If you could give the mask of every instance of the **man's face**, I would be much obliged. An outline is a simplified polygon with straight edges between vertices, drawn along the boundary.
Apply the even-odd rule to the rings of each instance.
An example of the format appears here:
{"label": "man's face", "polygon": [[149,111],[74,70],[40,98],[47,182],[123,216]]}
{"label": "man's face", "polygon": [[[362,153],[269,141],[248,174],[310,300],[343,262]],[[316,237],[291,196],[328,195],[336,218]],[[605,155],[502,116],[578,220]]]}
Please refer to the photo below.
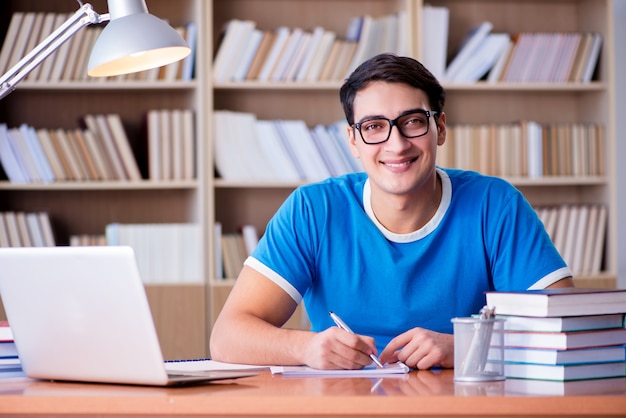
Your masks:
{"label": "man's face", "polygon": [[[439,127],[432,115],[428,120],[428,134],[415,138],[406,138],[399,131],[397,126],[393,126],[388,140],[379,144],[366,144],[357,130],[352,128],[348,129],[351,150],[354,156],[360,159],[371,181],[373,193],[387,193],[397,195],[403,195],[418,191],[427,181],[433,180],[437,147],[445,142],[445,113],[439,117]],[[357,124],[371,118],[382,117],[393,120],[408,111],[418,109],[431,111],[426,94],[423,91],[404,84],[378,81],[371,83],[357,94],[354,101],[354,119]]]}

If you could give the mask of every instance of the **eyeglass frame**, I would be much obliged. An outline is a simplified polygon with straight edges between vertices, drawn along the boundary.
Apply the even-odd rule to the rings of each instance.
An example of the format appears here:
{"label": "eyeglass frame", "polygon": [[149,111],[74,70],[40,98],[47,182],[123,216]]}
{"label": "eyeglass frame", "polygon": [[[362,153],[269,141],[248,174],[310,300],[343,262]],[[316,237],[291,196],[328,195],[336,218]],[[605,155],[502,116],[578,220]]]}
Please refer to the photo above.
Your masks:
{"label": "eyeglass frame", "polygon": [[[376,145],[389,141],[394,124],[396,126],[399,132],[403,137],[412,139],[427,135],[430,131],[430,117],[436,118],[434,117],[441,112],[421,109],[413,109],[404,112],[394,119],[393,120],[382,116],[369,118],[352,124],[351,127],[359,132],[359,134],[364,143],[370,145]],[[387,137],[384,140],[375,142],[369,142],[365,140],[361,131],[361,124],[374,120],[386,120],[389,124],[389,129]],[[426,131],[423,133],[418,135],[412,136],[405,135],[398,121],[405,116],[416,113],[422,114],[427,117]]]}

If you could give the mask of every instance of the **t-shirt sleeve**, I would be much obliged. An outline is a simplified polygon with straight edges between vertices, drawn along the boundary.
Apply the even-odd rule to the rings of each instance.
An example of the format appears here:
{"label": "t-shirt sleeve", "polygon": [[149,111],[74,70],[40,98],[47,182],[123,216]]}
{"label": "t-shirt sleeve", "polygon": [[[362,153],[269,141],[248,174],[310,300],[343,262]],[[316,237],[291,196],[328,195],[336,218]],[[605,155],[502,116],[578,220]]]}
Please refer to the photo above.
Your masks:
{"label": "t-shirt sleeve", "polygon": [[497,220],[493,223],[488,223],[495,229],[487,236],[492,238],[490,247],[491,251],[490,258],[493,277],[493,285],[496,290],[524,290],[535,287],[545,287],[561,279],[572,275],[570,270],[552,242],[536,212],[520,192],[515,190],[503,201],[501,206],[495,205],[490,214]]}

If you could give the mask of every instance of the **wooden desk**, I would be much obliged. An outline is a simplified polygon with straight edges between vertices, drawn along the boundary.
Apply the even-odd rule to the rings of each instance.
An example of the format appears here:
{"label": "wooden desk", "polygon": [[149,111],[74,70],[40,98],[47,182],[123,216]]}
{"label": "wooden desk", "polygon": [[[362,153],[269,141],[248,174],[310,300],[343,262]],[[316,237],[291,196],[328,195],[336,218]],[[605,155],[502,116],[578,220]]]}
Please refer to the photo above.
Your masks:
{"label": "wooden desk", "polygon": [[626,379],[617,380],[611,388],[600,394],[573,396],[542,396],[508,392],[507,382],[454,384],[452,370],[438,371],[413,371],[405,378],[386,378],[378,384],[376,379],[356,378],[295,378],[276,376],[264,372],[257,376],[193,387],[161,388],[35,381],[0,383],[0,415],[22,416],[147,416],[274,417],[315,417],[346,416],[395,417],[420,416],[451,417],[456,416],[499,417],[540,416],[549,417],[626,416]]}

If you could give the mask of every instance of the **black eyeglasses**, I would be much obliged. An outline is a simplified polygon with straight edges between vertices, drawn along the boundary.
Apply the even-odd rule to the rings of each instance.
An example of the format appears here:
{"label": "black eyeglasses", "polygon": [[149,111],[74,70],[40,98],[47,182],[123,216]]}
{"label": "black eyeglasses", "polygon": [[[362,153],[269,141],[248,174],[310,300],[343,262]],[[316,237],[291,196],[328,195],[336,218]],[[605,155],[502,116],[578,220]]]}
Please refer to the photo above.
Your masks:
{"label": "black eyeglasses", "polygon": [[409,111],[392,120],[387,118],[377,118],[369,119],[353,124],[352,127],[360,132],[362,140],[367,144],[379,144],[385,142],[389,139],[393,125],[397,126],[400,134],[406,138],[415,138],[426,135],[429,131],[429,118],[436,115],[437,112],[418,109]]}

